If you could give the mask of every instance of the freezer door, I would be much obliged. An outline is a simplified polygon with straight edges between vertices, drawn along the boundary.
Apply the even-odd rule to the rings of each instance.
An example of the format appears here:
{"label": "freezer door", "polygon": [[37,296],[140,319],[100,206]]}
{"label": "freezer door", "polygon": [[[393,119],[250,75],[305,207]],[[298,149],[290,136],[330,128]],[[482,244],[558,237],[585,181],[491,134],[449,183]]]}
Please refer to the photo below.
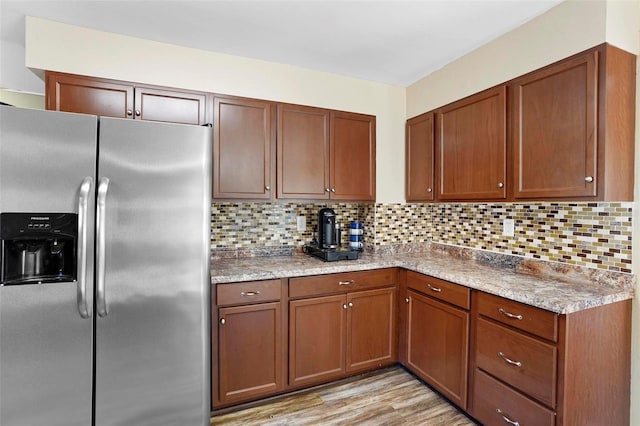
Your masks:
{"label": "freezer door", "polygon": [[[85,228],[88,238],[86,248],[86,301],[79,300],[80,282],[0,286],[0,426],[48,425],[83,426],[91,424],[92,384],[92,296],[93,220]],[[0,212],[58,212],[79,213],[79,197],[82,184],[87,177],[93,182],[97,144],[97,117],[84,115],[0,107]],[[86,215],[93,218],[94,198],[88,195]],[[80,308],[86,302],[87,309],[83,319]],[[94,186],[83,190],[93,193]]]}
{"label": "freezer door", "polygon": [[209,424],[209,296],[210,170],[211,130],[205,127],[100,118],[100,140],[96,263],[97,285],[95,425],[99,426],[114,425],[184,426]]}

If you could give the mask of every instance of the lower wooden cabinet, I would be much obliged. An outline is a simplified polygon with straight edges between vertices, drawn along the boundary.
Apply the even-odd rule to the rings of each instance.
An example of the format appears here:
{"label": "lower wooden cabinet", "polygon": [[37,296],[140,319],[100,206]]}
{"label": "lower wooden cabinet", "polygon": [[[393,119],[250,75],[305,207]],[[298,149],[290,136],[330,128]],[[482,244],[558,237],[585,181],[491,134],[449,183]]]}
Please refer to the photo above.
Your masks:
{"label": "lower wooden cabinet", "polygon": [[212,313],[212,400],[214,410],[280,393],[326,382],[399,362],[459,407],[485,425],[629,425],[631,330],[631,299],[562,315],[496,296],[415,272],[390,268],[376,270],[218,285],[215,289]]}
{"label": "lower wooden cabinet", "polygon": [[293,386],[300,386],[329,380],[343,376],[345,369],[345,363],[346,307],[346,295],[336,295],[291,301],[289,305],[289,333],[290,337],[289,350],[289,383]]}
{"label": "lower wooden cabinet", "polygon": [[416,374],[435,388],[461,408],[465,409],[467,400],[468,345],[469,339],[469,313],[463,310],[438,301],[410,290],[408,294],[409,304],[408,311],[407,366]]}
{"label": "lower wooden cabinet", "polygon": [[466,410],[467,400],[468,351],[469,345],[469,330],[470,316],[468,311],[470,295],[470,290],[462,286],[409,271],[406,275],[406,305],[404,322],[405,366],[436,389],[461,408]]}
{"label": "lower wooden cabinet", "polygon": [[546,425],[629,425],[630,389],[631,315],[631,300],[626,300],[568,314],[561,315],[481,292],[474,292],[472,302],[473,337],[471,341],[472,368],[470,372],[471,394],[469,413],[485,425],[521,424]]}
{"label": "lower wooden cabinet", "polygon": [[280,279],[217,285],[215,293],[216,304],[212,310],[212,396],[214,409],[248,401],[283,391],[286,385],[286,337],[284,324],[287,320],[282,308],[281,296],[283,283]]}
{"label": "lower wooden cabinet", "polygon": [[281,327],[281,302],[274,302],[261,304],[233,307],[219,309],[219,336],[218,340],[219,360],[219,378],[220,400],[224,403],[242,400],[282,390],[284,385],[282,373],[283,364],[281,350],[283,342],[283,337]]}
{"label": "lower wooden cabinet", "polygon": [[289,384],[295,387],[323,382],[342,377],[351,373],[376,368],[393,363],[396,359],[395,301],[396,287],[290,301],[289,350]]}

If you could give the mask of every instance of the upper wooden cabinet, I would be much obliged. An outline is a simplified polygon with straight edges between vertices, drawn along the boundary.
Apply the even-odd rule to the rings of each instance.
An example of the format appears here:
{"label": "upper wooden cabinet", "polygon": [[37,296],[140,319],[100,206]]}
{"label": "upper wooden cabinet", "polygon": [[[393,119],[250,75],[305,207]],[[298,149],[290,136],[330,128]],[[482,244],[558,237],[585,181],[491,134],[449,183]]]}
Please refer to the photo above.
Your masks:
{"label": "upper wooden cabinet", "polygon": [[604,45],[526,75],[512,82],[513,110],[513,182],[514,198],[566,198],[610,200],[633,200],[633,178],[635,94],[635,56],[611,46]]}
{"label": "upper wooden cabinet", "polygon": [[443,200],[466,200],[477,199],[500,200],[506,198],[506,86],[500,86],[482,92],[446,106],[437,112],[436,139],[438,158],[438,199]]}
{"label": "upper wooden cabinet", "polygon": [[213,198],[222,198],[270,199],[272,195],[273,168],[272,163],[272,148],[275,138],[273,122],[275,108],[271,102],[249,99],[215,97],[214,102],[213,186]]}
{"label": "upper wooden cabinet", "polygon": [[[604,44],[438,109],[435,114],[436,201],[560,200],[633,201],[634,172],[636,56],[617,48]],[[428,170],[433,167],[430,158],[421,150],[428,146],[430,112],[407,120],[406,201],[430,201],[435,198],[424,192],[429,179]]]}
{"label": "upper wooden cabinet", "polygon": [[289,104],[279,104],[277,117],[277,198],[306,199],[328,199],[330,192],[327,191],[330,185],[330,110]]}
{"label": "upper wooden cabinet", "polygon": [[320,109],[296,105],[278,104],[277,164],[278,198],[285,199],[320,199],[373,201],[375,197],[375,116]]}
{"label": "upper wooden cabinet", "polygon": [[375,133],[376,123],[375,116],[360,114],[331,111],[331,140],[330,155],[331,163],[330,198],[336,200],[352,200],[375,201],[375,183],[376,179],[375,164],[376,159],[375,150]]}
{"label": "upper wooden cabinet", "polygon": [[406,126],[406,185],[405,189],[407,201],[429,201],[434,200],[434,126],[433,112],[429,112],[408,120]]}
{"label": "upper wooden cabinet", "polygon": [[184,91],[97,78],[52,72],[46,72],[46,109],[60,111],[91,114],[103,116],[138,119],[199,125],[206,123],[206,94],[200,92]]}

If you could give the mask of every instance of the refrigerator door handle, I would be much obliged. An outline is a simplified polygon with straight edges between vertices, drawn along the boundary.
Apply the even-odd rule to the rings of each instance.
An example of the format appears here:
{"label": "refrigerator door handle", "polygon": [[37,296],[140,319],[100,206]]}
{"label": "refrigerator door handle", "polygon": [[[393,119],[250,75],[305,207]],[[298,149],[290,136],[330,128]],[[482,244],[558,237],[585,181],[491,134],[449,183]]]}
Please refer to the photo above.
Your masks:
{"label": "refrigerator door handle", "polygon": [[84,319],[90,318],[91,314],[88,307],[87,296],[87,286],[86,282],[87,268],[87,228],[88,210],[89,194],[94,180],[90,177],[85,177],[82,182],[79,192],[78,213],[78,233],[79,237],[78,254],[78,263],[79,269],[77,283],[77,303],[80,316]]}
{"label": "refrigerator door handle", "polygon": [[106,317],[108,314],[105,289],[105,252],[106,248],[105,243],[106,234],[105,225],[106,221],[105,214],[107,190],[108,192],[109,179],[104,177],[99,180],[97,195],[97,220],[96,269],[97,306],[98,314],[101,317]]}

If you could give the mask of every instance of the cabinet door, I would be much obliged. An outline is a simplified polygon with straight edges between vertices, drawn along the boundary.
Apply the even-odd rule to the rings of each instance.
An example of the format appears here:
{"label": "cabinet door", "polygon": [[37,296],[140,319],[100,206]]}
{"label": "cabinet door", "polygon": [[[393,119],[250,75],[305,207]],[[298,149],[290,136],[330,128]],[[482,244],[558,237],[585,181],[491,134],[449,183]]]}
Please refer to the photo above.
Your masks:
{"label": "cabinet door", "polygon": [[437,115],[437,141],[439,165],[439,179],[438,198],[442,200],[505,199],[506,193],[506,87],[502,86],[490,89],[444,107]]}
{"label": "cabinet door", "polygon": [[347,372],[380,367],[396,361],[396,308],[396,288],[383,289],[349,293],[347,297],[348,314],[347,319],[347,343],[346,368]]}
{"label": "cabinet door", "polygon": [[597,195],[597,130],[597,51],[589,53],[533,73],[518,80],[513,85],[513,99],[514,198],[576,197]]}
{"label": "cabinet door", "polygon": [[376,176],[375,169],[375,116],[333,111],[331,111],[331,198],[337,200],[354,200],[375,201],[375,180]]}
{"label": "cabinet door", "polygon": [[329,178],[329,120],[329,110],[295,105],[278,104],[277,159],[277,198],[307,199],[328,199],[330,187]]}
{"label": "cabinet door", "polygon": [[132,86],[104,80],[66,74],[47,72],[46,77],[46,109],[51,110],[89,114],[120,118],[133,118],[134,90]]}
{"label": "cabinet door", "polygon": [[163,89],[158,89],[141,86],[135,86],[135,118],[152,121],[172,122],[174,123],[200,125],[205,124],[206,95],[203,93],[176,91]]}
{"label": "cabinet door", "polygon": [[434,125],[432,113],[427,113],[406,121],[406,201],[432,201],[434,198]]}
{"label": "cabinet door", "polygon": [[345,356],[346,304],[346,295],[337,295],[307,299],[303,299],[290,302],[289,323],[289,385],[294,386],[306,385],[338,378],[344,374]]}
{"label": "cabinet door", "polygon": [[409,303],[407,341],[407,365],[415,373],[460,407],[466,409],[467,397],[468,348],[469,334],[469,313],[410,290],[408,292]]}
{"label": "cabinet door", "polygon": [[269,303],[219,309],[218,340],[219,365],[212,368],[219,368],[219,393],[221,402],[225,403],[253,398],[280,390],[284,388],[282,349],[281,306],[280,302]]}
{"label": "cabinet door", "polygon": [[213,198],[235,198],[268,199],[271,193],[270,181],[272,136],[271,131],[271,119],[272,105],[268,102],[248,99],[226,98],[214,98],[214,137],[213,160]]}

